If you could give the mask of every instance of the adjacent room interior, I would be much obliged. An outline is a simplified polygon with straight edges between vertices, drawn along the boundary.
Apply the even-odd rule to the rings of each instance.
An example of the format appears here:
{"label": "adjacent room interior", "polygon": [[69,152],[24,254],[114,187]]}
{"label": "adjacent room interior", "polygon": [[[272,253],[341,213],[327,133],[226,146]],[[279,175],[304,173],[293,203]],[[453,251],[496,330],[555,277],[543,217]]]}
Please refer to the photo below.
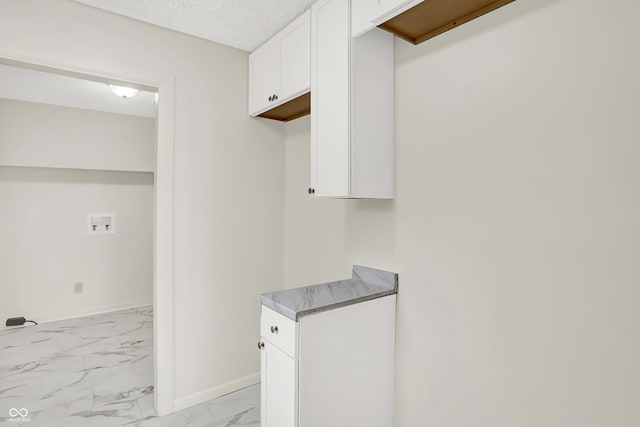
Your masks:
{"label": "adjacent room interior", "polygon": [[[113,415],[154,411],[153,326],[154,183],[157,93],[143,91],[127,93],[105,83],[9,65],[0,65],[0,236],[0,316],[9,323],[24,318],[26,327],[1,330],[3,389],[10,390],[0,396],[3,408],[16,406],[15,400],[23,400],[32,412],[73,410],[78,413],[108,409]],[[130,398],[114,406],[113,401],[124,392]]]}

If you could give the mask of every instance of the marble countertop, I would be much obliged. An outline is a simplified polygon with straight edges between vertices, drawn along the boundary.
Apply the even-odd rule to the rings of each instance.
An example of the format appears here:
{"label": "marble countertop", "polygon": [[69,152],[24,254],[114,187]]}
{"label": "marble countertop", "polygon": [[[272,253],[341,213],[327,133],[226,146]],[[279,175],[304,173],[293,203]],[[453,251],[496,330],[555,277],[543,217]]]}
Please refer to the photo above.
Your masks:
{"label": "marble countertop", "polygon": [[266,306],[294,321],[298,321],[302,316],[321,311],[328,310],[369,300],[397,293],[398,287],[398,274],[356,265],[353,269],[352,278],[338,281],[262,294],[261,299],[262,305]]}

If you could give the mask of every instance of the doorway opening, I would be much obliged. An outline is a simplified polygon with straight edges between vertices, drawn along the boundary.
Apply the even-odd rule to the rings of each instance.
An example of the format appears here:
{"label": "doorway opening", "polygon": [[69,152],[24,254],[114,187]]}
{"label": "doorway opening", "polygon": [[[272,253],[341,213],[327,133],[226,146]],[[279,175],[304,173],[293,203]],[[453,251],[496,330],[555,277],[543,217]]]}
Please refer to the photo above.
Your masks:
{"label": "doorway opening", "polygon": [[[2,278],[6,303],[0,307],[3,325],[6,318],[25,315],[40,323],[37,328],[3,328],[0,339],[11,339],[23,335],[16,351],[16,364],[2,367],[11,370],[17,387],[27,394],[38,388],[38,398],[47,397],[55,401],[56,393],[77,391],[93,380],[100,382],[98,403],[105,404],[115,392],[137,392],[144,414],[154,411],[161,415],[173,412],[173,253],[173,79],[169,77],[142,80],[0,56],[0,72],[4,85],[0,85],[0,121],[6,122],[0,137],[0,191],[5,219],[0,221],[7,230],[0,246],[7,268],[2,270],[11,277]],[[118,98],[107,85],[126,86],[140,91],[136,98]],[[20,385],[22,371],[28,371],[32,380],[40,370],[57,379]],[[20,346],[33,354],[25,359],[19,353]]]}

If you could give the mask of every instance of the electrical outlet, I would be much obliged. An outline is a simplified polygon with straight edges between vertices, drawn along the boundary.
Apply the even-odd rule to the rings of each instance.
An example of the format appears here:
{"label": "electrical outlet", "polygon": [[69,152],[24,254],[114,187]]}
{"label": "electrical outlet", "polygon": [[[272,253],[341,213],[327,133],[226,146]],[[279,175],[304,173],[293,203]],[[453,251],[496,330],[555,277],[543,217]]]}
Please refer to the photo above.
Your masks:
{"label": "electrical outlet", "polygon": [[81,282],[75,282],[74,285],[74,293],[77,294],[83,293],[83,283]]}

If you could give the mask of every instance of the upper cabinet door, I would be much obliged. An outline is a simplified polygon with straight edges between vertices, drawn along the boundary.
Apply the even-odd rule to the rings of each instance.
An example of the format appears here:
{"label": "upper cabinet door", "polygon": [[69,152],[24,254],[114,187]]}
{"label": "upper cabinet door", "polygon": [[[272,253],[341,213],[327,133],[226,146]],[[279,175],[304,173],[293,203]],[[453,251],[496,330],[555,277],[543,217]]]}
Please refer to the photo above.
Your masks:
{"label": "upper cabinet door", "polygon": [[380,4],[380,0],[351,0],[352,37],[356,37],[366,32],[375,26],[373,22],[379,14]]}
{"label": "upper cabinet door", "polygon": [[278,101],[295,96],[308,91],[310,87],[310,71],[311,55],[310,51],[311,39],[310,11],[307,11],[284,30],[278,37],[279,41],[280,69],[280,87],[278,95]]}
{"label": "upper cabinet door", "polygon": [[378,0],[379,4],[378,11],[374,20],[377,25],[381,19],[385,20],[390,18],[410,8],[423,1],[424,0]]}
{"label": "upper cabinet door", "polygon": [[349,0],[319,0],[312,7],[312,53],[311,86],[312,99],[311,110],[311,184],[316,197],[349,197],[350,182],[349,178],[350,142],[350,71],[350,19]]}
{"label": "upper cabinet door", "polygon": [[249,58],[249,114],[253,114],[270,106],[274,101],[274,96],[279,90],[279,60],[278,43],[272,40],[268,42],[252,53]]}
{"label": "upper cabinet door", "polygon": [[352,32],[352,37],[357,37],[365,33],[378,25],[425,0],[351,0]]}
{"label": "upper cabinet door", "polygon": [[311,44],[310,11],[307,11],[291,23],[261,47],[249,55],[249,115],[284,121],[291,120],[309,114],[310,110],[310,58]]}

